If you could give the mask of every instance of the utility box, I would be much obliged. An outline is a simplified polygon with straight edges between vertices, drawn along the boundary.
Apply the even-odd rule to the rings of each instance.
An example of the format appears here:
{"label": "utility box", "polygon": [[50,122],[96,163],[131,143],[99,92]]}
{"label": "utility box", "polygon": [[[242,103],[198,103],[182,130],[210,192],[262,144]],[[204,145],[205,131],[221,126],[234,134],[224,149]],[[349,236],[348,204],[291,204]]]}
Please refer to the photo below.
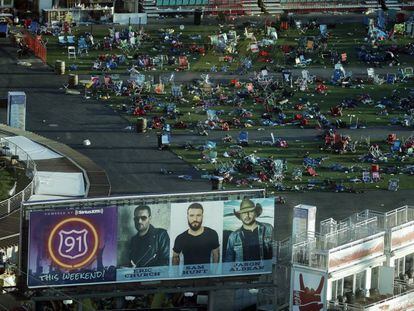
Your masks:
{"label": "utility box", "polygon": [[7,124],[11,127],[17,128],[25,131],[26,119],[26,96],[25,92],[14,91],[12,92],[8,92],[7,118]]}

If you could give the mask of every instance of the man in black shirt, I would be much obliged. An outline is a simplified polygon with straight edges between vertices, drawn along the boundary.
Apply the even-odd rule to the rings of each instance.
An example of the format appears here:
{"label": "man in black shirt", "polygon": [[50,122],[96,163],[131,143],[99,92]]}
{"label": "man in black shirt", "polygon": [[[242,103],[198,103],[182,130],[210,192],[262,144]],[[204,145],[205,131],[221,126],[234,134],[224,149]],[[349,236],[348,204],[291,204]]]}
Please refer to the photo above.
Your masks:
{"label": "man in black shirt", "polygon": [[151,225],[151,210],[149,206],[141,205],[134,210],[134,218],[135,228],[137,229],[138,233],[130,239],[129,259],[132,266],[133,267],[169,266],[169,254],[170,240],[167,231],[161,228],[156,228]]}
{"label": "man in black shirt", "polygon": [[219,246],[220,246],[217,232],[208,227],[202,226],[203,218],[203,206],[198,203],[192,203],[187,210],[187,217],[189,229],[176,237],[173,249],[172,265],[180,265],[180,255],[182,252],[184,259],[184,265],[204,264],[215,263],[219,262],[220,253]]}
{"label": "man in black shirt", "polygon": [[254,202],[247,198],[244,198],[241,203],[239,211],[234,211],[235,216],[242,221],[242,226],[238,229],[230,234],[227,244],[225,256],[223,261],[228,262],[255,261],[272,259],[273,228],[270,224],[258,222],[256,218],[260,216],[263,210],[261,204],[254,204]]}

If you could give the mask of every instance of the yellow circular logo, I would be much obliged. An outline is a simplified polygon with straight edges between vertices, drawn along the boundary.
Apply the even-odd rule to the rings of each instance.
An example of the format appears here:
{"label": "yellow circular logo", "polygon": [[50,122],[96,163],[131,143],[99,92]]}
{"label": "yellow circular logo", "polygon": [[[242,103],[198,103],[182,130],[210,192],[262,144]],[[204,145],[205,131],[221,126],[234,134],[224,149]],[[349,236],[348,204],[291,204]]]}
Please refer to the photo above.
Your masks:
{"label": "yellow circular logo", "polygon": [[94,225],[88,220],[81,218],[72,217],[63,220],[54,226],[50,233],[48,240],[48,251],[53,262],[65,269],[78,269],[86,266],[95,258],[99,244],[99,240],[97,231]]}

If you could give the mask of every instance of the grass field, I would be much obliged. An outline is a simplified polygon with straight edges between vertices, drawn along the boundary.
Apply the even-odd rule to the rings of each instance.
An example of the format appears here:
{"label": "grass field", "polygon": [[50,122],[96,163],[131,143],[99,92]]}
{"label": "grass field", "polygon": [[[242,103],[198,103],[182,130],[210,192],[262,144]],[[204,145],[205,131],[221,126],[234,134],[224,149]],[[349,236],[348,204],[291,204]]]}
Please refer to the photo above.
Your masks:
{"label": "grass field", "polygon": [[2,201],[8,198],[9,196],[8,192],[13,186],[15,180],[13,176],[12,177],[12,172],[9,171],[5,169],[0,169],[0,201]]}
{"label": "grass field", "polygon": [[[318,141],[288,141],[289,148],[277,148],[252,142],[244,150],[244,155],[254,154],[257,158],[282,159],[287,163],[283,185],[287,190],[300,190],[307,189],[335,191],[337,185],[343,185],[347,191],[356,191],[381,188],[386,189],[390,178],[399,178],[401,189],[409,189],[414,187],[412,176],[401,172],[402,167],[414,164],[413,156],[404,157],[402,153],[391,154],[379,165],[389,172],[381,175],[381,181],[374,183],[363,183],[358,180],[362,178],[362,172],[370,169],[371,163],[362,162],[360,158],[368,152],[368,147],[362,143],[358,145],[355,152],[341,154],[324,150],[322,139]],[[287,103],[279,107],[289,120],[297,114],[317,106],[331,123],[337,119],[329,114],[330,108],[339,104],[346,99],[354,99],[368,94],[373,101],[369,104],[360,103],[353,109],[344,109],[341,120],[349,125],[349,121],[357,121],[368,128],[378,126],[389,126],[393,120],[401,120],[404,112],[397,108],[387,108],[387,114],[379,114],[383,110],[377,106],[380,100],[391,97],[393,90],[401,97],[407,96],[414,85],[414,80],[402,83],[376,85],[364,82],[360,87],[345,88],[333,85],[328,81],[323,81],[329,86],[325,95],[317,94],[314,90],[315,85],[311,85],[304,91],[297,90]],[[198,93],[184,87],[182,100],[172,99],[170,85],[166,84],[165,94],[155,94],[152,89],[142,93],[143,97],[151,103],[145,117],[150,120],[154,117],[165,117],[170,124],[182,123],[193,129],[197,122],[206,120],[206,105],[202,101],[213,103],[207,108],[216,110],[219,114],[220,119],[231,122],[236,110],[242,108],[252,114],[248,117],[239,117],[242,123],[250,123],[249,131],[254,131],[264,127],[261,123],[261,116],[266,111],[264,106],[255,102],[254,95],[247,96],[237,106],[228,100],[217,104],[215,95],[204,94],[197,100]],[[257,54],[253,54],[248,49],[250,41],[243,36],[243,27],[237,28],[231,25],[219,26],[191,26],[181,29],[177,26],[172,26],[175,34],[180,33],[179,39],[183,44],[182,51],[186,51],[191,44],[206,47],[206,56],[193,54],[189,56],[191,72],[208,72],[213,65],[220,67],[219,57],[224,55],[210,46],[208,36],[235,29],[240,37],[237,47],[238,53],[231,54],[236,61],[227,64],[230,72],[234,72],[244,57],[250,57],[253,62],[253,71],[264,66]],[[348,66],[367,67],[357,59],[356,47],[362,45],[367,32],[366,28],[360,24],[338,24],[329,29],[328,49],[348,54]],[[319,29],[309,30],[304,34],[295,29],[279,32],[279,38],[276,45],[266,48],[272,63],[268,64],[270,69],[278,70],[282,67],[292,67],[291,59],[282,52],[281,46],[288,45],[293,49],[297,49],[301,42],[318,35]],[[79,69],[73,73],[84,74],[100,74],[101,72],[91,70],[93,61],[101,54],[120,54],[122,50],[90,50],[88,55],[74,60],[67,60],[66,47],[59,45],[56,37],[50,37],[48,44],[48,62],[52,67],[57,59],[66,61],[67,67],[75,63]],[[145,28],[149,38],[127,56],[126,63],[111,71],[110,74],[125,73],[134,60],[133,56],[137,54],[147,54],[151,56],[169,53],[169,47],[164,41],[164,31],[153,25]],[[176,154],[206,174],[213,174],[220,167],[202,159],[201,144],[192,150],[173,143],[171,148]],[[137,122],[137,116],[132,115],[133,103],[130,97],[110,94],[111,98],[104,101],[133,124]],[[233,174],[233,181],[225,186],[229,188],[242,186],[247,187],[257,185],[257,174],[263,169],[255,164],[249,173],[239,171]],[[326,159],[316,169],[318,176],[303,176],[301,181],[292,179],[293,171],[299,169],[304,170],[303,161],[304,155],[314,158],[322,158]],[[101,41],[109,34],[108,28],[95,27],[78,27],[73,30],[75,36],[79,37],[86,32],[92,32],[96,41]],[[305,51],[306,56],[313,59],[310,69],[334,67],[330,60],[321,58],[319,51]],[[223,165],[235,159],[224,158],[223,153],[231,150],[230,145],[218,141],[217,149],[217,161]],[[230,85],[222,85],[220,93],[230,98],[236,98],[246,85],[242,84],[240,90]],[[410,42],[409,38],[397,36],[395,41],[386,40],[379,43],[381,47],[395,45],[401,47]],[[263,38],[265,29],[263,24],[249,27],[259,41]],[[174,119],[166,117],[166,105],[171,103],[177,106],[176,114]],[[400,54],[400,61],[403,67],[413,63],[413,56]],[[144,72],[146,74],[174,71],[177,67],[165,65],[162,70],[158,69]],[[378,144],[384,153],[389,153],[389,147],[383,140],[371,141],[371,144]],[[303,127],[314,128],[318,124],[314,118],[309,118],[309,124]],[[341,172],[332,170],[333,164],[341,164],[344,168]],[[174,129],[174,134],[189,134],[188,130]],[[235,137],[239,131],[245,128],[233,128],[231,134]],[[282,89],[275,91],[276,99],[281,98]],[[272,126],[265,129],[282,129],[284,126]],[[269,181],[260,186],[275,187]],[[200,40],[192,39],[195,34],[202,36]],[[298,104],[304,104],[304,110],[298,110]],[[390,168],[397,168],[394,173]],[[104,90],[101,95],[109,92]],[[260,90],[256,94],[260,96]]]}
{"label": "grass field", "polygon": [[[250,52],[248,48],[251,41],[243,35],[244,28],[242,26],[226,25],[222,27],[207,25],[199,26],[187,25],[182,30],[177,26],[172,26],[174,36],[179,34],[178,38],[183,45],[182,53],[186,53],[187,48],[193,44],[206,47],[206,54],[202,56],[195,54],[189,55],[192,72],[209,71],[212,65],[220,66],[219,57],[225,55],[211,48],[209,36],[214,34],[225,33],[231,30],[236,30],[239,37],[237,48],[237,53],[233,54],[235,62],[229,64],[229,71],[234,71],[238,65],[238,60],[244,57],[251,57],[254,61],[254,70],[263,67],[263,63],[257,62],[259,55]],[[357,59],[356,48],[364,43],[364,38],[368,32],[362,24],[335,24],[335,28],[329,29],[328,49],[336,51],[340,54],[347,53],[349,66],[365,65]],[[91,70],[93,62],[101,54],[122,54],[121,50],[117,48],[110,50],[89,50],[89,54],[75,59],[68,59],[66,46],[58,44],[58,37],[48,36],[48,54],[47,61],[52,67],[57,60],[65,60],[67,67],[74,64],[79,67],[73,73],[91,73],[96,74],[101,72]],[[271,66],[288,66],[293,65],[292,61],[282,52],[281,47],[288,44],[292,49],[296,49],[309,39],[313,40],[319,33],[319,29],[311,29],[302,34],[297,28],[278,32],[279,38],[275,46],[268,46],[265,50],[269,52],[272,60]],[[113,70],[112,73],[124,73],[133,61],[131,57],[135,54],[145,54],[151,56],[169,53],[169,45],[164,42],[165,30],[153,25],[145,26],[145,32],[150,36],[134,49],[131,49],[126,63]],[[93,33],[96,42],[103,42],[103,38],[110,35],[108,28],[101,25],[96,25],[92,27],[85,26],[74,27],[72,33],[76,39],[88,32]],[[331,66],[330,60],[321,58],[318,50],[305,50],[306,57],[314,60],[309,68],[315,68],[326,65]],[[398,35],[396,41],[385,40],[381,42],[381,46],[389,46],[393,45],[401,47],[411,42],[409,38]],[[247,29],[254,32],[256,39],[259,41],[265,37],[265,28],[263,24],[257,24]],[[401,65],[412,63],[412,57],[405,55],[400,55]],[[176,67],[167,65],[156,71],[170,71]],[[126,27],[116,26],[115,29],[121,31]],[[202,37],[199,39],[193,39],[196,34]],[[138,31],[137,27],[133,30]]]}

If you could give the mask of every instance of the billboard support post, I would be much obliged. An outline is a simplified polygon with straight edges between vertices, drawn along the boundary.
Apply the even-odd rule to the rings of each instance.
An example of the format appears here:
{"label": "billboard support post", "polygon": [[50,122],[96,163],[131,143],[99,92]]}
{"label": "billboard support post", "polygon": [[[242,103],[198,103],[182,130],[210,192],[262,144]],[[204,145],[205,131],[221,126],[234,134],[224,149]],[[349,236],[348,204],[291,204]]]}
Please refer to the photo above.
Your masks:
{"label": "billboard support post", "polygon": [[215,292],[216,291],[213,290],[209,291],[208,300],[208,311],[213,311],[215,310],[214,306],[215,302]]}

